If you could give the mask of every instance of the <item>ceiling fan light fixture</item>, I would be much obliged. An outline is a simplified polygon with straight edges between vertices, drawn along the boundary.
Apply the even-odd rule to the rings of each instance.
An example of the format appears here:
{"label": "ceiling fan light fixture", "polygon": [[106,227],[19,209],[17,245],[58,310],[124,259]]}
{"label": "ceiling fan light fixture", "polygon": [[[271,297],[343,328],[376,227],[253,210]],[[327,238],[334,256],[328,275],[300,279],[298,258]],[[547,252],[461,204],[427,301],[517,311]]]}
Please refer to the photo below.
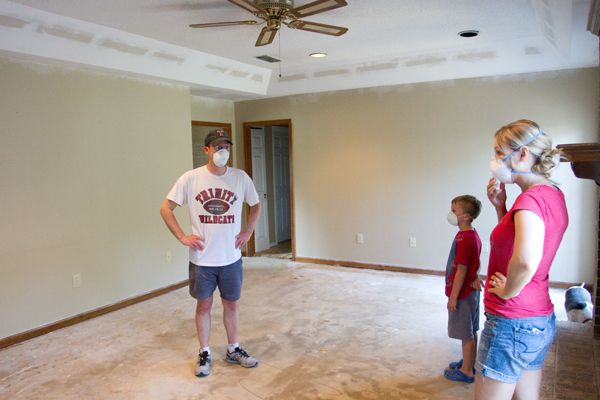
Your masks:
{"label": "ceiling fan light fixture", "polygon": [[270,18],[265,22],[267,22],[267,26],[268,30],[275,31],[281,28],[281,21],[278,19],[274,18]]}
{"label": "ceiling fan light fixture", "polygon": [[293,0],[258,0],[255,2],[257,7],[261,9],[266,9],[276,7],[274,8],[289,9],[287,10],[294,8],[294,4]]}
{"label": "ceiling fan light fixture", "polygon": [[309,54],[310,57],[317,58],[323,58],[327,56],[327,54],[325,53],[320,52],[317,52]]}
{"label": "ceiling fan light fixture", "polygon": [[[347,32],[349,28],[338,26],[318,23],[299,19],[310,15],[317,14],[342,7],[347,6],[346,0],[313,0],[299,7],[295,7],[294,0],[226,0],[229,2],[244,9],[263,21],[264,25],[255,44],[256,47],[268,45],[272,43],[283,24],[292,29],[297,29],[322,34],[337,36],[341,36]],[[193,28],[208,28],[241,25],[255,25],[260,22],[248,20],[246,21],[232,21],[201,23],[188,25]]]}
{"label": "ceiling fan light fixture", "polygon": [[458,35],[462,37],[467,38],[475,37],[479,35],[479,31],[477,30],[465,30],[458,33]]}

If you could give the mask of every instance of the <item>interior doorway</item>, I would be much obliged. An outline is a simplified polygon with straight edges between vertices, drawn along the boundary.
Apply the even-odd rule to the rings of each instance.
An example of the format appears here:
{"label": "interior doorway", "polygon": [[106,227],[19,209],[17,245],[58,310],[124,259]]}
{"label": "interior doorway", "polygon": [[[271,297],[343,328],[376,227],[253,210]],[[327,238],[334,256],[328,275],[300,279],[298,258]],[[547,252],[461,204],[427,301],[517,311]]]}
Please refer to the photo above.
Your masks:
{"label": "interior doorway", "polygon": [[296,252],[295,248],[294,213],[292,146],[292,127],[291,120],[280,120],[245,122],[243,128],[246,172],[252,177],[261,201],[261,217],[256,226],[255,232],[248,244],[247,255],[252,256],[258,254],[284,258],[295,259]]}

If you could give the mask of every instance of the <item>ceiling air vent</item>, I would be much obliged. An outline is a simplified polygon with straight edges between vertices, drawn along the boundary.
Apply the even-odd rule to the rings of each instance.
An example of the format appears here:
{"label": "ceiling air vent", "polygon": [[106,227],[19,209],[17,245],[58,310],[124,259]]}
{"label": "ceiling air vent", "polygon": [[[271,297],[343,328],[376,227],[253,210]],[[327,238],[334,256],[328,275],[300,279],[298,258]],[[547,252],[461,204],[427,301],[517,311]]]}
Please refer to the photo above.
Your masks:
{"label": "ceiling air vent", "polygon": [[266,62],[272,63],[276,63],[281,61],[281,60],[271,56],[267,55],[260,55],[262,56],[257,56],[256,58]]}

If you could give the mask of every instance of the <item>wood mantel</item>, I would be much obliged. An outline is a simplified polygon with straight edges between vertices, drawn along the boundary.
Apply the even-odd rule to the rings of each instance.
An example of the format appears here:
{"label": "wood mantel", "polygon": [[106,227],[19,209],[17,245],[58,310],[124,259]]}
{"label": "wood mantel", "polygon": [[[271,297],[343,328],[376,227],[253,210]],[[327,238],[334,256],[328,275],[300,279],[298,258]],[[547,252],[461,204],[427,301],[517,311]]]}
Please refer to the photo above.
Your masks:
{"label": "wood mantel", "polygon": [[585,179],[591,179],[595,180],[596,184],[600,186],[600,143],[578,143],[576,144],[562,144],[557,146],[557,148],[562,149],[567,158],[561,159],[561,161],[570,161],[573,172],[577,177]]}
{"label": "wood mantel", "polygon": [[[566,144],[558,145],[557,148],[561,149],[567,157],[560,161],[571,162],[571,166],[575,176],[585,179],[593,179],[600,187],[600,143],[578,143],[576,144]],[[592,296],[592,300],[594,304],[593,310],[594,314],[593,322],[594,338],[600,339],[600,260],[600,231],[598,231],[597,236],[598,244],[596,260],[595,284]],[[600,205],[598,219],[600,227]]]}

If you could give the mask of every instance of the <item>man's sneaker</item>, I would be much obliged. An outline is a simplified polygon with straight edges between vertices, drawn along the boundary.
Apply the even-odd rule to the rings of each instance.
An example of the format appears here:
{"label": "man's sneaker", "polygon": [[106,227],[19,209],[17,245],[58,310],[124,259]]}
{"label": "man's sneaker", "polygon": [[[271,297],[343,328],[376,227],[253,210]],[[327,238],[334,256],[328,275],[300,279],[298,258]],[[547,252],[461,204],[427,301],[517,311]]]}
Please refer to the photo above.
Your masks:
{"label": "man's sneaker", "polygon": [[211,370],[211,357],[208,351],[204,351],[198,354],[198,360],[196,366],[195,375],[198,377],[205,377],[209,375]]}
{"label": "man's sneaker", "polygon": [[236,347],[234,351],[232,352],[227,351],[225,359],[228,363],[240,364],[242,367],[249,368],[255,367],[258,363],[256,359],[250,356],[244,349],[240,347]]}

